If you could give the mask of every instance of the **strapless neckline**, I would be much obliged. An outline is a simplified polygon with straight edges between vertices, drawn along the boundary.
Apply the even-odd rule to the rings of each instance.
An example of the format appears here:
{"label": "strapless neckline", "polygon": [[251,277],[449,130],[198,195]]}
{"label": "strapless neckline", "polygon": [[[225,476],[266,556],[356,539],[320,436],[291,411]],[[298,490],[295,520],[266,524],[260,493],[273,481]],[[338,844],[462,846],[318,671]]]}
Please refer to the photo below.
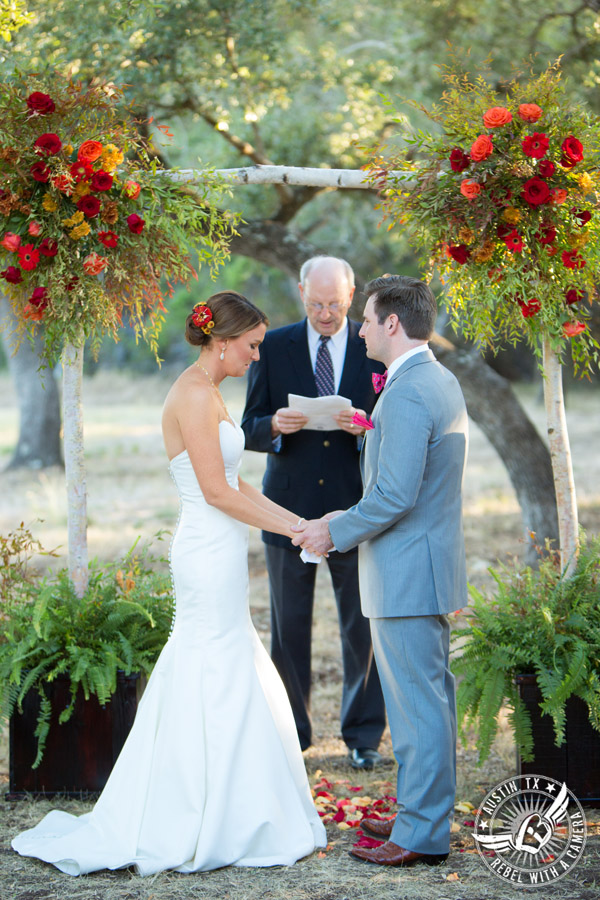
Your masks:
{"label": "strapless neckline", "polygon": [[[223,419],[219,421],[219,426],[226,423],[233,427],[235,431],[241,430],[241,426],[228,419]],[[189,457],[187,449],[185,449],[170,459],[168,465],[170,466],[177,460],[181,457],[185,456]]]}

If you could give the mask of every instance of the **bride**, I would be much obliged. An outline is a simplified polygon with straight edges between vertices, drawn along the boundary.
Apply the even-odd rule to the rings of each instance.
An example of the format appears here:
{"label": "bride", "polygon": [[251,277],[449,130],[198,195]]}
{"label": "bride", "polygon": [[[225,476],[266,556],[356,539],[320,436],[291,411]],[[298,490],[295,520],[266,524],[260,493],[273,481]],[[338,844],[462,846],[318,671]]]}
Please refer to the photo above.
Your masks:
{"label": "bride", "polygon": [[173,629],[152,673],[127,740],[104,789],[91,813],[78,817],[54,809],[36,827],[17,836],[11,844],[21,855],[37,857],[72,875],[131,866],[144,876],[168,869],[190,873],[229,865],[256,866],[289,865],[327,843],[325,832],[311,798],[292,713],[283,684],[253,628],[248,608],[248,525],[291,537],[298,517],[274,503],[238,477],[244,445],[243,432],[227,411],[218,387],[226,376],[242,377],[258,355],[268,322],[265,315],[242,295],[221,291],[195,307],[186,322],[186,340],[202,349],[198,361],[183,372],[171,388],[165,402],[162,424],[165,447],[181,503],[180,517],[171,547],[171,563],[176,603]]}

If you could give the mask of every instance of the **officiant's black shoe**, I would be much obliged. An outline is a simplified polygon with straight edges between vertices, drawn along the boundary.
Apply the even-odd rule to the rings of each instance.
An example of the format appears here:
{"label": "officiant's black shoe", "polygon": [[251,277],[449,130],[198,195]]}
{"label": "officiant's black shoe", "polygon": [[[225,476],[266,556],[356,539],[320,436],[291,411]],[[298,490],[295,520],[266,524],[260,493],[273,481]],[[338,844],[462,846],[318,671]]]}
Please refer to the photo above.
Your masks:
{"label": "officiant's black shoe", "polygon": [[351,766],[356,769],[369,770],[373,769],[375,765],[381,762],[381,756],[377,751],[370,748],[353,748],[349,754],[349,758]]}

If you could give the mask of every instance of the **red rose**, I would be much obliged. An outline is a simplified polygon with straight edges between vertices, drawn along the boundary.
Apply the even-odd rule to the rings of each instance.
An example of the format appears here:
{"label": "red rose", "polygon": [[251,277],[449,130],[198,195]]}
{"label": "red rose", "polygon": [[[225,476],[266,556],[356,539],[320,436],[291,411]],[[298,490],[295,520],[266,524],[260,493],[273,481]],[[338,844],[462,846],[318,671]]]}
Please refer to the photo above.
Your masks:
{"label": "red rose", "polygon": [[574,304],[584,299],[585,295],[585,292],[572,288],[567,290],[565,296],[565,300],[568,305]]}
{"label": "red rose", "polygon": [[511,252],[521,253],[523,249],[523,239],[516,229],[514,229],[503,239],[507,248]]}
{"label": "red rose", "polygon": [[456,147],[451,151],[449,159],[452,171],[458,173],[462,172],[469,166],[470,162],[469,156],[460,148]]}
{"label": "red rose", "polygon": [[77,208],[85,214],[89,218],[93,218],[97,216],[101,207],[101,203],[99,199],[91,194],[87,194],[80,198],[76,204]]}
{"label": "red rose", "polygon": [[33,178],[38,182],[45,183],[49,181],[51,172],[44,162],[40,161],[41,162],[36,163],[30,167],[30,172]]}
{"label": "red rose", "polygon": [[16,250],[19,258],[19,263],[22,269],[28,271],[34,270],[37,266],[39,261],[39,254],[38,250],[34,248],[33,244],[22,245]]}
{"label": "red rose", "polygon": [[132,233],[137,234],[141,233],[145,225],[144,219],[134,213],[127,217],[127,223],[129,228]]}
{"label": "red rose", "polygon": [[38,248],[39,253],[47,257],[53,257],[57,254],[58,250],[58,245],[56,241],[48,238],[44,238]]}
{"label": "red rose", "polygon": [[554,174],[555,170],[555,166],[553,162],[549,160],[542,160],[538,167],[538,172],[541,177],[548,178]]}
{"label": "red rose", "polygon": [[536,206],[544,204],[548,202],[550,198],[550,190],[546,182],[538,177],[534,176],[523,184],[523,188],[521,193],[521,197],[532,206]]}
{"label": "red rose", "polygon": [[526,136],[522,142],[522,148],[525,155],[532,158],[541,159],[546,153],[549,147],[549,141],[545,133],[535,133],[527,137]]}
{"label": "red rose", "polygon": [[586,324],[580,321],[573,322],[567,322],[563,324],[563,334],[568,337],[573,337],[577,335],[586,330]]}
{"label": "red rose", "polygon": [[542,116],[542,110],[537,104],[521,104],[518,109],[518,116],[524,121],[534,123]]}
{"label": "red rose", "polygon": [[106,231],[102,231],[98,232],[98,239],[102,244],[108,248],[113,248],[117,245],[118,239],[118,235],[111,230]]}
{"label": "red rose", "polygon": [[497,226],[497,235],[499,239],[504,241],[514,230],[513,226],[505,223],[499,223]]}
{"label": "red rose", "polygon": [[89,140],[86,141],[80,146],[77,157],[78,161],[90,164],[96,161],[101,155],[103,151],[103,147],[101,143],[97,141]]}
{"label": "red rose", "polygon": [[485,112],[483,116],[483,122],[486,128],[496,128],[512,122],[512,115],[509,110],[503,107],[492,107]]}
{"label": "red rose", "polygon": [[580,227],[586,224],[591,220],[592,216],[591,212],[587,210],[580,210],[574,207],[570,210],[579,221],[578,223]]}
{"label": "red rose", "polygon": [[544,225],[542,224],[536,233],[535,236],[541,245],[549,245],[553,244],[556,238],[557,234],[556,228],[551,225]]}
{"label": "red rose", "polygon": [[[135,200],[140,195],[141,188],[140,184],[132,180],[125,181],[123,188],[124,192],[130,199]],[[467,159],[467,165],[468,163],[468,157]]]}
{"label": "red rose", "polygon": [[[569,135],[562,143],[561,147],[563,158],[569,161],[569,167],[583,160],[583,147],[580,141],[572,135]],[[562,160],[560,165],[563,165]]]}
{"label": "red rose", "polygon": [[21,236],[10,231],[5,234],[3,238],[0,242],[0,245],[10,252],[16,252],[21,243]]}
{"label": "red rose", "polygon": [[71,175],[75,180],[77,182],[90,178],[93,174],[92,166],[86,162],[78,161],[71,165],[69,170]]}
{"label": "red rose", "polygon": [[577,164],[576,161],[570,159],[564,156],[560,159],[560,166],[566,169],[571,169]]}
{"label": "red rose", "polygon": [[569,251],[563,251],[561,255],[562,261],[564,266],[569,269],[576,269],[583,268],[586,264],[585,259],[581,256],[577,250],[573,250]]}
{"label": "red rose", "polygon": [[541,308],[541,304],[538,298],[533,298],[526,303],[518,301],[520,306],[523,317],[528,318],[532,317],[538,313]]}
{"label": "red rose", "polygon": [[34,289],[32,296],[29,298],[29,302],[33,305],[38,307],[43,305],[44,307],[47,305],[48,297],[47,298],[48,291],[46,287],[38,287]]}
{"label": "red rose", "polygon": [[33,113],[37,113],[39,115],[46,115],[55,111],[55,106],[54,102],[49,95],[37,91],[30,94],[26,101],[27,106]]}
{"label": "red rose", "polygon": [[14,284],[18,284],[22,282],[23,278],[20,270],[15,266],[8,266],[4,271],[0,272],[0,276],[5,279],[9,283]]}
{"label": "red rose", "polygon": [[448,246],[448,252],[452,259],[456,261],[461,264],[465,264],[470,256],[470,252],[465,244],[461,244],[459,245],[454,245]]}
{"label": "red rose", "polygon": [[42,152],[48,155],[56,155],[62,148],[62,143],[59,137],[54,133],[44,133],[33,143],[38,152]]}
{"label": "red rose", "polygon": [[112,187],[113,181],[113,176],[103,170],[99,170],[92,175],[91,186],[92,190],[97,191],[107,191]]}
{"label": "red rose", "polygon": [[493,143],[491,139],[488,135],[480,135],[474,142],[471,147],[470,156],[475,161],[482,161],[488,158],[493,151]]}

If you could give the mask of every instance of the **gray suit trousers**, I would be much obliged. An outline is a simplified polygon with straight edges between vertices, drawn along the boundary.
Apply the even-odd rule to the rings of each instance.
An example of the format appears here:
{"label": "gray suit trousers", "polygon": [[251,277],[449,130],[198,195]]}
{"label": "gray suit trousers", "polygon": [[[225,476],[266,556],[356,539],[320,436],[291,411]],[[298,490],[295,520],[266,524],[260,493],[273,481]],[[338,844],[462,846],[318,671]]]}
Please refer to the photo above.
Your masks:
{"label": "gray suit trousers", "polygon": [[370,618],[372,641],[388,715],[394,754],[398,764],[397,791],[398,811],[390,840],[408,850],[428,854],[443,854],[448,852],[456,782],[456,714],[454,677],[449,668],[449,625],[445,615]]}

